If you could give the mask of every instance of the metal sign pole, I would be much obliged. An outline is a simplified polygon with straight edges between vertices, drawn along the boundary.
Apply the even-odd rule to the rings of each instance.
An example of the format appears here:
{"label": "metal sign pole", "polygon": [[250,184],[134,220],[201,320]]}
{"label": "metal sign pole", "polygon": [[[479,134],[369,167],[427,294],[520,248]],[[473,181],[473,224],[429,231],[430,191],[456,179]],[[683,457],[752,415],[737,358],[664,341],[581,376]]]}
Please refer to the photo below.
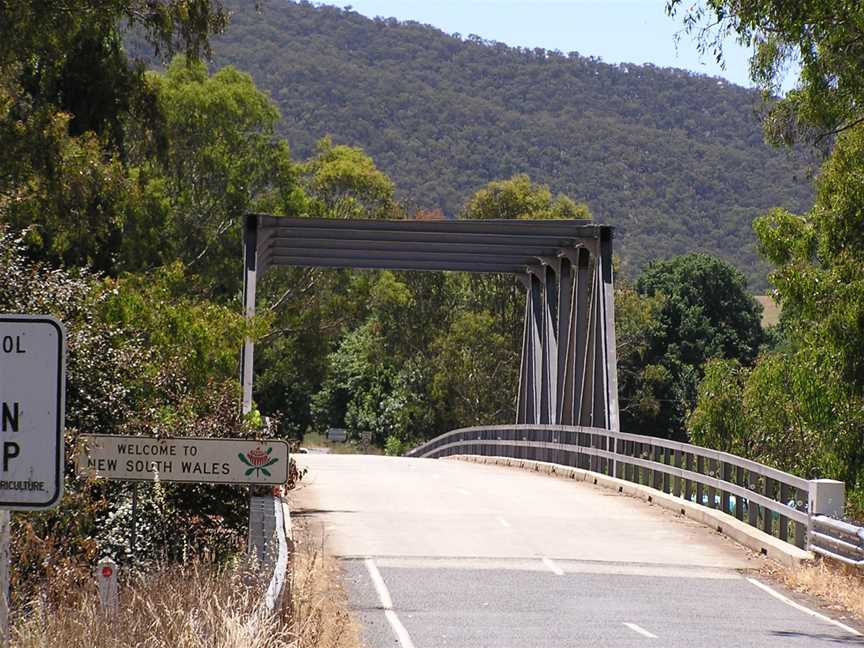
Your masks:
{"label": "metal sign pole", "polygon": [[134,483],[132,492],[131,513],[132,518],[131,523],[130,552],[130,557],[133,562],[135,561],[135,557],[137,534],[138,501],[138,483]]}
{"label": "metal sign pole", "polygon": [[11,514],[8,509],[1,509],[0,514],[0,647],[8,648],[9,644],[9,587],[10,555],[10,536]]}

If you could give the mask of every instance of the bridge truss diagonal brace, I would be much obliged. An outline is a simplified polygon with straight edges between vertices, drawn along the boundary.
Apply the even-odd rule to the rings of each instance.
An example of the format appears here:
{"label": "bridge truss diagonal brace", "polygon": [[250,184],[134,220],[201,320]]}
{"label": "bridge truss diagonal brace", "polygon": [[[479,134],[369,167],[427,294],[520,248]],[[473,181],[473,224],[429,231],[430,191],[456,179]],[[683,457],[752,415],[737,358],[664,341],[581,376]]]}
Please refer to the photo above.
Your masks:
{"label": "bridge truss diagonal brace", "polygon": [[529,267],[521,278],[526,288],[526,302],[522,357],[517,408],[517,423],[580,425],[619,429],[617,386],[617,356],[615,347],[611,233],[607,231],[598,241],[560,250],[557,259],[541,258],[542,265]]}

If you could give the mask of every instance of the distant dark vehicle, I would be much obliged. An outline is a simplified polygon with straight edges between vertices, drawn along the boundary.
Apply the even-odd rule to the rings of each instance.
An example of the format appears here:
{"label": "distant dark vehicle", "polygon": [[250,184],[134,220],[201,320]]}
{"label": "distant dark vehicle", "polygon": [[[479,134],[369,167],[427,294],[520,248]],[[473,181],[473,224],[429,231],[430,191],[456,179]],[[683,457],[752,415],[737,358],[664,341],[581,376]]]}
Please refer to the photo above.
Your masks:
{"label": "distant dark vehicle", "polygon": [[325,433],[326,440],[333,442],[343,442],[343,443],[347,441],[347,430],[343,428],[328,428]]}

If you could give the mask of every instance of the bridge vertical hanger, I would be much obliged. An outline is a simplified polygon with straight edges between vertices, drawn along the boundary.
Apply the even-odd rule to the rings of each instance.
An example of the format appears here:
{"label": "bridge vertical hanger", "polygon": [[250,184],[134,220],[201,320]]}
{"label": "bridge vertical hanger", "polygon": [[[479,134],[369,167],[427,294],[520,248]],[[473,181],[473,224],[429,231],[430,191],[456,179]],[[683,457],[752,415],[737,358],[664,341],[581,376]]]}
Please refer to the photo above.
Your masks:
{"label": "bridge vertical hanger", "polygon": [[540,423],[542,367],[542,287],[535,272],[528,271],[523,275],[517,275],[526,288],[526,298],[525,317],[523,329],[523,345],[520,369],[519,398],[517,405],[517,416],[521,416],[526,422]]}
{"label": "bridge vertical hanger", "polygon": [[557,423],[558,345],[558,332],[557,328],[559,304],[559,291],[560,259],[556,257],[541,257],[542,267],[543,305],[543,332],[542,341],[543,345],[541,387],[541,422],[550,424]]}

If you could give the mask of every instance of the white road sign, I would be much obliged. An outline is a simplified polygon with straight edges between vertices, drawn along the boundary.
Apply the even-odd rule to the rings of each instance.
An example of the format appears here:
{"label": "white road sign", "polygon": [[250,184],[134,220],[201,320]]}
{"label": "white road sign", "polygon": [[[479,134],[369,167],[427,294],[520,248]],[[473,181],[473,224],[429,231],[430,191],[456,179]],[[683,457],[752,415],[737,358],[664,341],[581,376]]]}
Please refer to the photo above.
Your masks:
{"label": "white road sign", "polygon": [[48,316],[10,315],[0,314],[0,508],[7,509],[29,510],[50,508],[58,504],[63,492],[63,454],[65,371],[65,331],[61,323]]}
{"label": "white road sign", "polygon": [[79,474],[112,480],[145,481],[184,482],[251,485],[284,484],[288,477],[288,443],[281,440],[246,440],[190,437],[161,439],[133,436],[95,435],[81,435],[77,465]]}

